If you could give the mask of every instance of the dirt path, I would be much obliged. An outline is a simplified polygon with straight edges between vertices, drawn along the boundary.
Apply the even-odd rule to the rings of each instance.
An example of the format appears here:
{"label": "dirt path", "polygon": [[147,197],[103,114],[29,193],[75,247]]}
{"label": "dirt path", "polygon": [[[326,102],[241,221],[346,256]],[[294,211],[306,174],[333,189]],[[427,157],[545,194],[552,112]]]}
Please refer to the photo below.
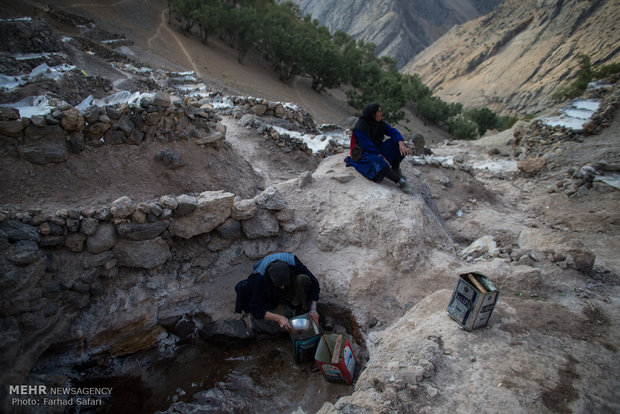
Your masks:
{"label": "dirt path", "polygon": [[295,178],[305,171],[313,171],[319,163],[314,157],[297,150],[285,153],[273,143],[271,139],[258,136],[255,129],[241,126],[238,119],[226,116],[222,116],[222,122],[226,127],[226,141],[231,145],[233,150],[253,167],[255,171],[265,179],[265,187],[280,182]]}
{"label": "dirt path", "polygon": [[91,17],[103,28],[112,32],[122,33],[135,42],[134,46],[127,48],[135,57],[153,66],[177,71],[184,70],[193,70],[212,87],[225,93],[263,97],[270,100],[295,103],[312,113],[318,123],[341,123],[353,115],[353,111],[340,96],[328,93],[320,94],[311,89],[309,79],[298,79],[289,85],[280,81],[268,63],[264,61],[260,55],[249,53],[241,65],[238,61],[236,50],[215,37],[209,37],[207,44],[200,41],[199,37],[194,34],[183,33],[180,29],[180,22],[173,18],[172,25],[168,25],[167,10],[167,1],[155,0],[147,2],[127,0],[110,4],[104,1],[95,1],[87,3],[67,0],[58,3],[73,13],[80,8],[89,12]]}
{"label": "dirt path", "polygon": [[162,30],[165,30],[178,46],[180,50],[180,52],[184,55],[192,69],[196,73],[200,73],[195,61],[194,61],[182,42],[176,34],[169,28],[166,17],[169,12],[169,9],[163,9],[160,15],[160,23],[156,32],[152,37],[147,40],[148,48],[149,51],[152,51],[153,47],[152,46],[154,40],[161,35]]}

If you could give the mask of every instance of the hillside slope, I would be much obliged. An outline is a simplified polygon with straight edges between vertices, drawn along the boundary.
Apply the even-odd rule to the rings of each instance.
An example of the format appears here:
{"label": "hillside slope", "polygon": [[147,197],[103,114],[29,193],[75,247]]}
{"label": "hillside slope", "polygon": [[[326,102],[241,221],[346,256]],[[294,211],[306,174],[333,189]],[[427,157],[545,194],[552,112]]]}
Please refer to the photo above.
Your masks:
{"label": "hillside slope", "polygon": [[620,48],[620,29],[616,26],[620,18],[620,9],[617,2],[612,0],[581,1],[577,0],[509,0],[487,15],[454,28],[417,56],[402,69],[406,73],[417,73],[436,95],[448,101],[462,103],[467,107],[487,106],[495,110],[522,113],[539,113],[553,104],[551,96],[561,86],[572,79],[579,68],[578,54],[590,55],[593,65],[605,64],[617,61]]}
{"label": "hillside slope", "polygon": [[465,0],[461,1],[449,0],[430,1],[426,0],[403,1],[387,0],[376,1],[338,0],[295,0],[303,14],[309,14],[332,31],[341,30],[357,39],[375,43],[377,55],[390,56],[396,59],[398,67],[403,66],[414,56],[432,43],[453,26],[470,20],[487,13],[504,0],[487,0],[481,1]]}

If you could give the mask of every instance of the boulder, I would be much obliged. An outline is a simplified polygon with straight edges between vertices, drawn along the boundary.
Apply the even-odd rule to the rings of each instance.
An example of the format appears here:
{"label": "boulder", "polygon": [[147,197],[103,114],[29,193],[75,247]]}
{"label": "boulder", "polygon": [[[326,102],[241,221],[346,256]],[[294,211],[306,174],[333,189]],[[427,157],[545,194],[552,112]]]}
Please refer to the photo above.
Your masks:
{"label": "boulder", "polygon": [[114,145],[120,145],[124,143],[125,139],[125,135],[118,129],[111,129],[106,132],[106,134],[105,132],[104,139],[107,144]]}
{"label": "boulder", "polygon": [[239,239],[241,236],[241,226],[239,222],[231,218],[229,218],[216,229],[217,233],[223,238],[229,240]]}
{"label": "boulder", "polygon": [[198,331],[201,338],[210,343],[214,343],[221,346],[236,346],[241,347],[247,344],[249,341],[254,339],[255,335],[253,331],[249,329],[243,319],[237,319],[233,320],[221,320],[210,323],[206,325]]}
{"label": "boulder", "polygon": [[120,130],[125,136],[126,137],[128,137],[134,129],[135,125],[127,115],[122,115],[121,117],[116,124],[116,128]]}
{"label": "boulder", "polygon": [[153,104],[157,106],[167,107],[170,105],[171,101],[170,95],[168,93],[161,91],[157,91],[153,98]]}
{"label": "boulder", "polygon": [[16,138],[21,137],[23,132],[24,126],[21,120],[11,120],[9,121],[0,121],[0,135],[3,135]]}
{"label": "boulder", "polygon": [[499,250],[495,241],[492,236],[485,236],[478,239],[471,244],[460,252],[460,256],[467,256],[478,257],[482,255],[488,255],[492,257],[497,257],[499,254]]}
{"label": "boulder", "polygon": [[252,125],[254,121],[254,116],[251,114],[245,114],[238,122],[240,126],[245,126]]}
{"label": "boulder", "polygon": [[219,143],[225,140],[225,136],[222,132],[218,131],[212,131],[207,133],[201,130],[198,137],[195,142],[199,145],[206,145],[208,144]]}
{"label": "boulder", "polygon": [[161,162],[165,166],[170,169],[174,169],[182,167],[186,165],[185,163],[179,154],[173,151],[167,150],[162,150],[155,154],[154,159]]}
{"label": "boulder", "polygon": [[81,220],[80,231],[86,235],[93,235],[96,231],[98,224],[98,220],[94,218],[88,217],[85,218]]}
{"label": "boulder", "polygon": [[236,220],[246,220],[251,218],[255,215],[258,208],[254,199],[248,199],[244,200],[235,201],[232,210],[231,217]]}
{"label": "boulder", "polygon": [[156,239],[143,241],[119,240],[114,247],[114,254],[119,265],[129,267],[150,269],[161,265],[165,263],[171,255],[171,253],[167,243],[161,237]]}
{"label": "boulder", "polygon": [[33,263],[41,257],[42,253],[37,243],[31,240],[20,240],[14,244],[8,249],[6,253],[6,257],[9,261],[13,263],[21,266],[26,265]]}
{"label": "boulder", "polygon": [[97,227],[96,232],[91,236],[87,238],[86,244],[86,248],[89,253],[94,254],[101,253],[112,248],[116,243],[118,239],[117,233],[114,225],[110,223],[103,223]]}
{"label": "boulder", "polygon": [[169,221],[164,220],[151,223],[140,224],[136,223],[122,223],[117,226],[117,229],[119,236],[132,240],[137,241],[153,239],[160,235],[164,230],[168,229]]}
{"label": "boulder", "polygon": [[110,209],[111,214],[116,218],[123,218],[127,217],[133,213],[137,209],[137,204],[130,198],[126,196],[123,196],[112,202]]}
{"label": "boulder", "polygon": [[309,184],[313,181],[312,173],[309,171],[304,171],[298,178],[298,188],[302,188]]}
{"label": "boulder", "polygon": [[68,150],[63,129],[57,125],[51,125],[42,127],[30,126],[25,130],[25,144],[20,150],[22,157],[32,163],[41,165],[51,163],[64,162],[68,157]]}
{"label": "boulder", "polygon": [[250,219],[242,221],[242,229],[247,238],[252,239],[267,237],[272,237],[278,235],[279,231],[279,221],[271,214],[267,210],[259,209],[257,213]]}
{"label": "boulder", "polygon": [[169,228],[171,235],[188,239],[200,234],[206,233],[214,229],[221,224],[230,216],[234,201],[234,194],[222,191],[208,191],[200,194],[196,200],[196,207],[194,211],[187,215],[173,220]]}
{"label": "boulder", "polygon": [[160,197],[160,203],[162,208],[167,209],[173,210],[177,208],[178,207],[178,203],[176,198],[172,196],[166,195]]}
{"label": "boulder", "polygon": [[84,118],[78,109],[72,108],[63,113],[63,116],[61,120],[61,126],[65,131],[70,132],[78,132],[83,130],[85,126],[85,122]]}
{"label": "boulder", "polygon": [[84,268],[88,268],[102,266],[107,263],[111,261],[115,258],[113,251],[107,251],[97,254],[85,254],[83,257],[83,264]]}
{"label": "boulder", "polygon": [[286,202],[279,192],[275,186],[270,186],[262,192],[262,193],[255,197],[256,204],[260,207],[265,209],[274,210],[283,210],[286,206]]}
{"label": "boulder", "polygon": [[0,222],[0,230],[3,231],[9,241],[30,240],[37,242],[40,240],[40,235],[36,227],[29,225],[18,220],[9,219],[4,221]]}
{"label": "boulder", "polygon": [[[157,308],[148,303],[144,303],[137,307],[133,307],[124,312],[118,312],[105,315],[101,315],[100,323],[92,328],[96,330],[94,334],[87,335],[86,342],[88,345],[88,351],[92,354],[96,354],[112,350],[113,348],[116,355],[128,354],[127,349],[135,351],[148,348],[154,344],[150,334],[159,325],[156,325],[157,315]],[[151,338],[146,341],[138,338]],[[140,346],[134,346],[138,343],[143,344]],[[133,343],[134,345],[126,346]]]}
{"label": "boulder", "polygon": [[526,174],[534,174],[543,170],[546,164],[546,160],[543,158],[528,158],[519,161],[517,165],[518,170]]}
{"label": "boulder", "polygon": [[1,291],[4,295],[8,295],[22,288],[27,285],[34,285],[38,283],[44,275],[46,270],[46,260],[44,257],[40,257],[32,263],[21,266],[16,266],[10,263],[0,263],[0,287]]}
{"label": "boulder", "polygon": [[252,107],[251,110],[253,113],[259,116],[263,116],[267,110],[267,106],[263,104],[257,104]]}
{"label": "boulder", "polygon": [[177,207],[174,210],[174,217],[181,217],[193,212],[196,208],[197,204],[197,198],[190,195],[184,194],[177,197],[176,200]]}
{"label": "boulder", "polygon": [[281,104],[277,104],[275,107],[274,112],[274,116],[279,118],[283,118],[285,115],[284,106]]}

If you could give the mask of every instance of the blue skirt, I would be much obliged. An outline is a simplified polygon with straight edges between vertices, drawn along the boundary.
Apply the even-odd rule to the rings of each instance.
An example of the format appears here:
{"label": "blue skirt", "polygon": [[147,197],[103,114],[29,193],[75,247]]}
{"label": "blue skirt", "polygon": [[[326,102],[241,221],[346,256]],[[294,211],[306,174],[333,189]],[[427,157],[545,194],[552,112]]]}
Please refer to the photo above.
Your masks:
{"label": "blue skirt", "polygon": [[379,149],[381,155],[373,154],[364,152],[359,160],[355,161],[349,156],[346,157],[344,161],[348,167],[352,166],[362,175],[366,178],[373,181],[380,181],[384,177],[379,175],[379,172],[385,168],[390,166],[386,160],[387,159],[391,164],[400,154],[397,142],[391,139],[389,139],[382,142]]}

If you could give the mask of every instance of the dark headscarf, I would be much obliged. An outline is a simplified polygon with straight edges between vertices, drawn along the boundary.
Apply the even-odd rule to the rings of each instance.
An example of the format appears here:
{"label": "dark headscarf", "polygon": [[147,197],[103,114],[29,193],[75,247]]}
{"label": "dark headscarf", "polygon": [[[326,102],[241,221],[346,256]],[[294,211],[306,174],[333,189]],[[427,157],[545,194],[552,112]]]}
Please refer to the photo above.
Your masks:
{"label": "dark headscarf", "polygon": [[366,133],[375,146],[379,146],[383,140],[385,128],[384,127],[385,123],[382,121],[376,123],[375,116],[381,105],[377,102],[366,105],[362,112],[362,114],[357,121],[354,128],[362,131]]}
{"label": "dark headscarf", "polygon": [[288,264],[282,261],[277,260],[272,263],[267,267],[266,272],[271,282],[274,287],[288,286],[291,282],[290,271]]}

